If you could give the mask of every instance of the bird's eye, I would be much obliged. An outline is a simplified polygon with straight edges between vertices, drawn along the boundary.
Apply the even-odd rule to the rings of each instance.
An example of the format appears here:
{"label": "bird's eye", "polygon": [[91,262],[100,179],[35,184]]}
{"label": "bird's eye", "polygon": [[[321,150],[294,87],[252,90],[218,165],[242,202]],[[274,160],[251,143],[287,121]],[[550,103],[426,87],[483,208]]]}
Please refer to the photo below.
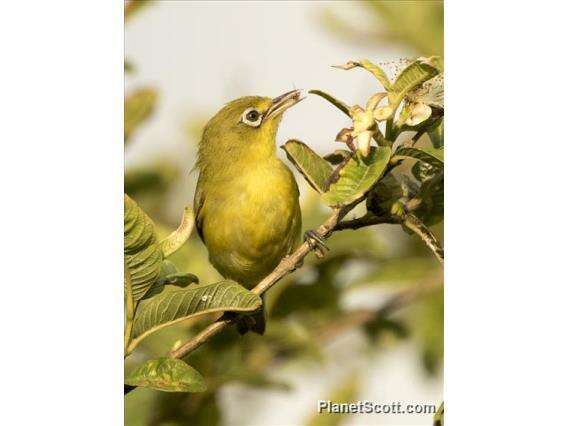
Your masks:
{"label": "bird's eye", "polygon": [[254,108],[250,108],[246,110],[245,110],[242,116],[242,122],[243,122],[248,125],[254,127],[258,127],[260,124],[262,119],[262,115],[256,110]]}

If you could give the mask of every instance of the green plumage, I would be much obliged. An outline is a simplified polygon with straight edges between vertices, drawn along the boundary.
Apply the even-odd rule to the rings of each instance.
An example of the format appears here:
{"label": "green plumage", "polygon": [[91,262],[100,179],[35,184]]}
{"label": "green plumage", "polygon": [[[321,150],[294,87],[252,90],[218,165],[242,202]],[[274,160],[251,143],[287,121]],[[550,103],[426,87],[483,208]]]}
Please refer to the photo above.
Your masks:
{"label": "green plumage", "polygon": [[[301,229],[301,217],[298,188],[292,173],[276,155],[275,138],[283,110],[297,102],[297,95],[294,103],[290,102],[279,110],[278,105],[283,102],[281,98],[246,97],[230,102],[206,124],[199,147],[197,167],[200,172],[194,201],[197,229],[208,250],[210,261],[223,277],[233,279],[250,289],[274,269],[282,258],[291,252],[299,240]],[[254,118],[257,114],[260,118],[254,121],[246,118],[246,111],[252,111],[248,116]]]}

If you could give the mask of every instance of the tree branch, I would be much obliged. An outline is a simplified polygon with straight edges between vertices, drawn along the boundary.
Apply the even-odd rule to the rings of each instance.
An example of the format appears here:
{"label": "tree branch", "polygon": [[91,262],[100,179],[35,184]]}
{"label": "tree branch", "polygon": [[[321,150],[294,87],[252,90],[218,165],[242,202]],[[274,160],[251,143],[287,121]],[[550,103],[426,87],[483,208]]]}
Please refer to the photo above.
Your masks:
{"label": "tree branch", "polygon": [[421,238],[434,254],[440,263],[443,265],[444,261],[444,251],[442,247],[434,235],[426,225],[415,216],[411,214],[407,214],[404,220],[404,225],[411,230]]}
{"label": "tree branch", "polygon": [[337,224],[334,231],[349,230],[355,230],[364,227],[376,225],[381,224],[399,224],[402,222],[394,217],[382,217],[373,215],[369,213],[361,217],[351,220],[343,221]]}
{"label": "tree branch", "polygon": [[[351,229],[358,229],[362,227],[380,224],[391,224],[402,223],[397,218],[389,217],[380,217],[368,214],[360,218],[341,222],[342,220],[361,200],[343,207],[335,209],[330,217],[315,230],[318,236],[324,239],[328,238],[336,231]],[[251,291],[259,295],[262,295],[284,277],[301,266],[303,260],[315,247],[306,241],[296,249],[294,253],[284,258],[273,271],[256,285]],[[181,346],[169,352],[167,357],[181,359],[204,344],[207,340],[223,331],[226,327],[234,323],[235,318],[224,313],[218,320],[208,326]],[[137,387],[125,385],[124,390],[125,395]],[[393,300],[393,304],[398,304],[397,301]]]}
{"label": "tree branch", "polygon": [[422,223],[417,217],[412,214],[406,214],[404,218],[398,218],[394,216],[388,217],[382,217],[367,213],[367,214],[359,218],[338,223],[334,230],[335,231],[345,230],[349,229],[354,230],[364,227],[382,224],[402,224],[419,236],[433,253],[441,264],[443,265],[444,261],[444,251],[437,239],[427,226]]}
{"label": "tree branch", "polygon": [[[284,258],[273,271],[256,285],[251,291],[259,295],[263,294],[285,276],[297,269],[309,252],[317,247],[306,241],[296,249],[294,253]],[[201,346],[212,337],[218,334],[228,326],[234,322],[235,318],[224,314],[217,320],[208,326],[181,346],[169,352],[167,357],[174,358],[182,358]],[[350,212],[361,200],[334,210],[331,216],[314,231],[323,239],[330,237],[336,227],[346,214]],[[137,387],[125,385],[124,390],[125,395]]]}
{"label": "tree branch", "polygon": [[[273,271],[256,285],[251,291],[259,295],[263,294],[285,276],[297,269],[307,255],[313,248],[308,242],[305,242],[298,247],[294,253],[283,259]],[[207,327],[184,344],[167,355],[172,358],[182,358],[199,347],[209,339],[220,332],[235,320],[223,315],[220,319]],[[316,233],[323,238],[328,238],[333,232],[339,221],[350,211],[355,207],[356,203],[334,210],[333,214],[321,225],[317,228]]]}

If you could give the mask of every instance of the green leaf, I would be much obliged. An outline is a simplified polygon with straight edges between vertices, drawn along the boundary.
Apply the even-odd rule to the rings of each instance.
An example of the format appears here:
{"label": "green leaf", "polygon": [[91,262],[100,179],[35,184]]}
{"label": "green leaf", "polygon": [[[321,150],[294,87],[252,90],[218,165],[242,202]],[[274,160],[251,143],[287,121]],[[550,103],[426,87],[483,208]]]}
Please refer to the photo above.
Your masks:
{"label": "green leaf", "polygon": [[333,165],[337,165],[343,162],[347,158],[352,156],[354,154],[350,151],[346,150],[336,150],[332,153],[328,154],[323,157],[323,159]]}
{"label": "green leaf", "polygon": [[323,98],[331,103],[348,116],[350,117],[350,107],[346,104],[333,96],[323,91],[315,89],[311,89],[308,93],[317,95]]}
{"label": "green leaf", "polygon": [[378,216],[389,216],[391,213],[392,205],[404,196],[403,188],[400,181],[393,175],[389,173],[381,179],[373,188],[366,201],[366,209]]}
{"label": "green leaf", "polygon": [[195,220],[192,208],[186,205],[181,223],[178,228],[165,239],[160,244],[164,257],[168,257],[180,248],[187,240],[190,236],[194,226]]}
{"label": "green leaf", "polygon": [[189,273],[180,273],[174,264],[168,260],[164,260],[162,264],[160,275],[156,285],[163,285],[174,284],[180,287],[184,287],[189,284],[195,283],[199,283],[198,277],[193,274]]}
{"label": "green leaf", "polygon": [[443,73],[444,69],[444,67],[443,58],[439,56],[432,56],[426,59],[427,62],[439,71],[439,73]]}
{"label": "green leaf", "polygon": [[132,339],[127,352],[132,351],[143,338],[160,329],[186,319],[209,313],[229,311],[236,312],[251,312],[260,308],[262,304],[260,297],[233,281],[227,280],[215,283],[192,285],[185,283],[156,285],[139,303],[134,321],[132,332]]}
{"label": "green leaf", "polygon": [[154,224],[150,218],[145,214],[135,201],[125,194],[124,197],[124,250],[125,262],[130,274],[131,280],[133,301],[136,302],[141,299],[152,286],[160,274],[161,265],[163,259],[162,252],[158,243],[154,228]]}
{"label": "green leaf", "polygon": [[378,66],[366,59],[362,59],[358,61],[350,61],[343,65],[333,66],[336,68],[347,70],[357,67],[363,68],[373,74],[381,84],[387,91],[391,90],[392,85],[385,72]]}
{"label": "green leaf", "polygon": [[124,140],[127,141],[136,128],[146,120],[152,113],[154,109],[157,97],[157,94],[155,90],[151,88],[142,88],[129,95],[125,98],[124,113]]}
{"label": "green leaf", "polygon": [[330,164],[313,151],[305,144],[297,140],[290,140],[281,147],[286,153],[288,158],[300,172],[311,186],[320,193],[324,193],[327,189],[327,181],[333,170]]}
{"label": "green leaf", "polygon": [[440,123],[434,128],[433,129],[428,131],[428,134],[432,143],[432,145],[436,148],[440,148],[444,146],[444,125],[443,118]]}
{"label": "green leaf", "polygon": [[367,157],[357,155],[350,159],[344,167],[339,171],[339,179],[331,185],[328,192],[323,195],[323,200],[327,205],[335,207],[352,203],[364,197],[381,176],[385,170],[390,159],[391,151],[390,147],[372,147],[371,151]]}
{"label": "green leaf", "polygon": [[440,71],[432,64],[439,64],[431,58],[420,58],[411,63],[400,73],[389,91],[389,103],[395,110],[407,93],[421,84],[437,75]]}
{"label": "green leaf", "polygon": [[437,224],[444,219],[444,179],[443,174],[440,173],[424,181],[417,196],[423,201],[415,213],[425,225],[430,226]]}
{"label": "green leaf", "polygon": [[150,360],[133,370],[125,379],[126,384],[132,386],[138,386],[151,388],[157,390],[169,392],[204,392],[207,388],[205,380],[199,372],[181,360],[170,358],[158,358],[160,359]]}
{"label": "green leaf", "polygon": [[444,165],[444,152],[443,148],[423,147],[424,148],[412,147],[400,147],[395,151],[394,156],[397,157],[397,156],[414,158],[424,162],[439,169],[443,169]]}
{"label": "green leaf", "polygon": [[437,173],[439,169],[436,168],[427,163],[420,161],[416,161],[411,170],[412,175],[420,182],[423,182],[433,177]]}

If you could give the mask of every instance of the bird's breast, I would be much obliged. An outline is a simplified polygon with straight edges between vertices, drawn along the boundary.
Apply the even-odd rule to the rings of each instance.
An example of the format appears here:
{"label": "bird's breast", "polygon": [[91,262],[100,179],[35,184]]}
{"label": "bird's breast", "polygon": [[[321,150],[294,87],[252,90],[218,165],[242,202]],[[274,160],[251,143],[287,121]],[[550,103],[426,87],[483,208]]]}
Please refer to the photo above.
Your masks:
{"label": "bird's breast", "polygon": [[212,262],[222,274],[231,278],[237,278],[236,271],[254,270],[258,268],[271,270],[280,259],[288,253],[297,240],[301,225],[297,186],[291,171],[277,159],[277,163],[266,165],[242,172],[225,181],[207,189],[205,205],[203,229],[204,237]]}

